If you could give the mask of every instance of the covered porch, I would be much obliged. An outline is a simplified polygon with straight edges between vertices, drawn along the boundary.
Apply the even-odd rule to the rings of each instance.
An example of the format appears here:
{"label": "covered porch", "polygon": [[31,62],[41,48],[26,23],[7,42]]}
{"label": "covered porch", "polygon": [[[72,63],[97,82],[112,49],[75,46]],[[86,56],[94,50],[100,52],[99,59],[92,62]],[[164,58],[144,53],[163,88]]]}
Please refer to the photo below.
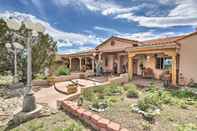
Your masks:
{"label": "covered porch", "polygon": [[103,50],[99,52],[98,52],[95,57],[95,60],[96,64],[101,64],[102,72],[104,74],[118,75],[123,73],[127,73],[128,69],[127,71],[128,61],[128,55],[125,51],[115,50]]}
{"label": "covered porch", "polygon": [[70,69],[72,72],[84,72],[88,70],[94,72],[95,66],[94,58],[91,56],[70,56],[72,57],[68,57],[67,60],[68,61],[67,65]]}
{"label": "covered porch", "polygon": [[162,75],[163,75],[168,72],[170,76],[170,80],[172,85],[176,86],[177,85],[178,69],[178,65],[179,61],[177,51],[177,47],[178,46],[170,44],[172,45],[162,45],[146,46],[136,47],[128,50],[128,72],[129,80],[132,80],[134,76],[142,76],[143,78],[147,78],[162,79]]}

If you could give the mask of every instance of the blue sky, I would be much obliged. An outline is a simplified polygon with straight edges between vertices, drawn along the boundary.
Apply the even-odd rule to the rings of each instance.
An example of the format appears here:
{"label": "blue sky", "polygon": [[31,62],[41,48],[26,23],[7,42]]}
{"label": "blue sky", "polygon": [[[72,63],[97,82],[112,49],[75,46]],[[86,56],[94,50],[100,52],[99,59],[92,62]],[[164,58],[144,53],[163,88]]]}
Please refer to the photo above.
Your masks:
{"label": "blue sky", "polygon": [[33,21],[42,23],[46,28],[46,32],[50,34],[54,39],[58,41],[58,53],[67,53],[90,49],[93,48],[112,35],[137,40],[144,40],[177,35],[193,32],[197,26],[197,0],[0,0],[0,17],[7,18],[11,16],[19,20],[29,19]]}

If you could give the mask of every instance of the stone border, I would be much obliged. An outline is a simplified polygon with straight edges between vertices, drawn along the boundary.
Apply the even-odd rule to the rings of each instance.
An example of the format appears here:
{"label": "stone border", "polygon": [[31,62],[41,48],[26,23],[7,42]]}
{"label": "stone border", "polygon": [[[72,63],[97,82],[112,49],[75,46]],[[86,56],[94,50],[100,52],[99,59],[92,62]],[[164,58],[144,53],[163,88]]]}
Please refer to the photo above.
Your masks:
{"label": "stone border", "polygon": [[57,101],[59,102],[57,103],[59,107],[60,108],[72,115],[78,118],[84,122],[89,125],[93,128],[99,131],[128,131],[128,129],[121,127],[121,125],[108,119],[102,117],[97,114],[96,114],[84,109],[84,108],[77,106],[77,104],[71,101],[65,100],[61,101]]}

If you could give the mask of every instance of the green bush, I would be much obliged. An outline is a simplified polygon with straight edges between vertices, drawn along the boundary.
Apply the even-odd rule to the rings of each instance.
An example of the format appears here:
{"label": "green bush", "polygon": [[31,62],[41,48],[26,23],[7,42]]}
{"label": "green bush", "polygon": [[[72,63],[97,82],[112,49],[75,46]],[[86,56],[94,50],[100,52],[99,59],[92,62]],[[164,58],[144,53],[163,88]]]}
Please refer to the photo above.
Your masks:
{"label": "green bush", "polygon": [[95,100],[96,98],[96,96],[92,89],[86,89],[88,90],[84,90],[82,93],[83,98],[86,100],[91,102]]}
{"label": "green bush", "polygon": [[127,92],[127,96],[128,98],[137,97],[139,96],[139,91],[135,88],[134,87],[132,88],[130,87]]}
{"label": "green bush", "polygon": [[14,77],[9,75],[7,76],[1,76],[0,74],[0,85],[7,85],[12,84],[14,78],[12,78]]}
{"label": "green bush", "polygon": [[176,90],[172,91],[172,95],[179,98],[192,98],[193,97],[197,98],[195,94],[191,91],[186,89],[181,89],[183,90]]}
{"label": "green bush", "polygon": [[105,87],[105,91],[104,89],[106,95],[111,96],[115,95],[122,94],[123,90],[124,89],[120,86],[116,84],[110,84],[112,85],[106,88]]}
{"label": "green bush", "polygon": [[94,88],[94,93],[104,94],[103,93],[105,92],[105,88],[108,88],[108,85],[104,86],[98,86]]}
{"label": "green bush", "polygon": [[70,69],[66,67],[59,67],[57,71],[57,75],[69,75],[70,73]]}
{"label": "green bush", "polygon": [[44,131],[43,127],[44,129],[44,123],[43,122],[39,122],[35,121],[33,122],[30,124],[29,123],[28,129],[31,131]]}
{"label": "green bush", "polygon": [[41,73],[37,74],[36,73],[35,78],[37,80],[46,80],[48,78],[43,74],[39,74]]}
{"label": "green bush", "polygon": [[82,131],[82,129],[81,125],[77,124],[76,124],[72,123],[74,124],[68,125],[70,126],[62,130],[65,131]]}
{"label": "green bush", "polygon": [[107,101],[103,100],[96,99],[98,100],[94,100],[92,104],[92,107],[98,109],[105,109],[109,106],[108,105]]}
{"label": "green bush", "polygon": [[183,124],[177,125],[177,131],[196,131],[197,129],[197,125],[190,123],[186,124]]}
{"label": "green bush", "polygon": [[108,100],[109,103],[112,104],[117,102],[120,101],[120,98],[116,96],[111,96],[113,97],[109,97]]}
{"label": "green bush", "polygon": [[149,111],[147,110],[151,109],[149,110],[157,108],[161,108],[162,104],[162,101],[158,93],[150,93],[148,94],[144,97],[138,101],[138,105],[139,109],[143,110],[144,111]]}
{"label": "green bush", "polygon": [[124,89],[125,91],[129,90],[130,88],[134,89],[133,88],[137,89],[137,86],[135,84],[131,83],[130,83],[126,85],[125,84]]}

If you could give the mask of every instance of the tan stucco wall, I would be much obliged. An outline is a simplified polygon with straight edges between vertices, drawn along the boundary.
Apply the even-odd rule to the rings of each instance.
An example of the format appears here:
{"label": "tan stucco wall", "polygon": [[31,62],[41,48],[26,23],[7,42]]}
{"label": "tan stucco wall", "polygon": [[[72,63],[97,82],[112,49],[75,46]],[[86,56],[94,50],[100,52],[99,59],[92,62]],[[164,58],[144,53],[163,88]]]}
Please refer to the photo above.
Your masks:
{"label": "tan stucco wall", "polygon": [[138,57],[135,58],[138,59],[137,64],[138,68],[137,66],[137,75],[142,75],[141,72],[142,72],[140,66],[141,63],[143,63],[144,67],[147,68],[151,68],[153,71],[156,79],[160,79],[160,75],[162,74],[164,70],[160,70],[155,68],[156,62],[155,56],[153,55],[149,55],[149,59],[144,59],[146,58],[142,59],[142,58],[138,56]]}
{"label": "tan stucco wall", "polygon": [[156,79],[160,79],[160,75],[162,74],[164,70],[156,69],[155,66],[156,68],[155,64],[156,66],[156,60],[154,55],[149,55],[149,60],[146,60],[145,64],[145,68],[149,68],[153,69],[154,74]]}
{"label": "tan stucco wall", "polygon": [[[113,68],[114,56],[112,55],[106,55],[102,58],[104,58],[104,63],[103,64],[104,70],[112,70]],[[106,63],[105,65],[105,59],[109,60],[108,61],[108,65],[106,66],[105,67]]]}
{"label": "tan stucco wall", "polygon": [[180,55],[180,73],[182,73],[184,78],[187,80],[193,79],[197,84],[197,35],[193,35],[193,36],[187,38],[180,41],[179,43],[181,44]]}

